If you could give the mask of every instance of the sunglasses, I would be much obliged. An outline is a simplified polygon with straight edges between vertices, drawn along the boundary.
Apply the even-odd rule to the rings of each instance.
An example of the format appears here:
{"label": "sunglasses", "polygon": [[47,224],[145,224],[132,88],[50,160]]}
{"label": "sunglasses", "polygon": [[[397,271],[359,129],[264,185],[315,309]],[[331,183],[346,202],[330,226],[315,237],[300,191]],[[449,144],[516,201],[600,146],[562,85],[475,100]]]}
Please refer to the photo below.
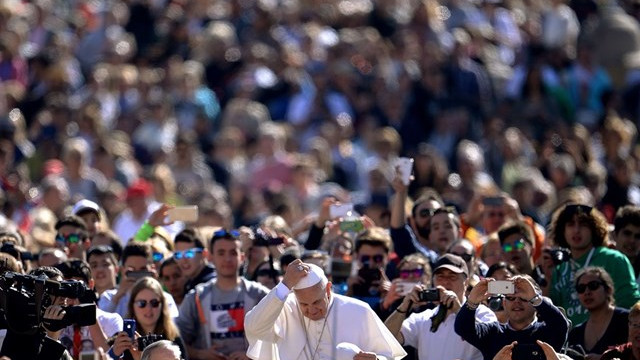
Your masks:
{"label": "sunglasses", "polygon": [[383,261],[384,257],[383,255],[377,254],[379,255],[374,255],[372,256],[368,255],[364,255],[360,256],[360,260],[363,264],[371,262],[371,260],[375,263],[380,263]]}
{"label": "sunglasses", "polygon": [[152,257],[154,262],[159,262],[163,260],[164,258],[164,254],[159,252],[153,252]]}
{"label": "sunglasses", "polygon": [[593,291],[597,290],[600,286],[604,286],[605,285],[603,282],[594,280],[587,283],[578,284],[576,285],[576,289],[577,293],[581,294],[585,292],[587,288],[592,291]]}
{"label": "sunglasses", "polygon": [[451,252],[451,254],[461,257],[465,262],[470,262],[473,258],[474,257],[470,254],[464,253],[459,253]]}
{"label": "sunglasses", "polygon": [[420,210],[419,209],[418,215],[419,213],[419,216],[424,218],[433,216],[435,209],[430,209],[424,208]]}
{"label": "sunglasses", "polygon": [[511,302],[518,300],[524,303],[528,303],[529,301],[521,297],[511,296],[504,296],[505,299]]}
{"label": "sunglasses", "polygon": [[424,269],[422,268],[415,268],[417,269],[405,270],[400,270],[399,272],[400,278],[404,279],[421,277],[424,273]]}
{"label": "sunglasses", "polygon": [[514,251],[519,251],[524,249],[525,247],[525,241],[521,239],[518,239],[520,240],[516,240],[513,244],[504,244],[503,247],[504,252],[508,253]]}
{"label": "sunglasses", "polygon": [[216,231],[213,233],[212,240],[218,239],[221,238],[237,238],[240,234],[241,233],[237,230],[229,230],[223,229]]}
{"label": "sunglasses", "polygon": [[570,205],[566,205],[565,210],[566,213],[570,215],[577,214],[590,214],[593,209],[592,207],[586,205],[576,204],[568,204]]}
{"label": "sunglasses", "polygon": [[160,306],[161,302],[160,300],[156,299],[152,299],[148,301],[146,300],[138,300],[134,302],[137,307],[140,308],[146,308],[147,304],[148,304],[153,308],[157,308]]}
{"label": "sunglasses", "polygon": [[187,259],[191,259],[195,257],[197,253],[198,254],[203,252],[203,248],[194,248],[182,251],[178,251],[174,253],[174,257],[176,260]]}
{"label": "sunglasses", "polygon": [[61,234],[57,234],[55,238],[56,242],[68,243],[76,243],[80,242],[80,235],[78,234],[74,233],[66,236],[65,236]]}

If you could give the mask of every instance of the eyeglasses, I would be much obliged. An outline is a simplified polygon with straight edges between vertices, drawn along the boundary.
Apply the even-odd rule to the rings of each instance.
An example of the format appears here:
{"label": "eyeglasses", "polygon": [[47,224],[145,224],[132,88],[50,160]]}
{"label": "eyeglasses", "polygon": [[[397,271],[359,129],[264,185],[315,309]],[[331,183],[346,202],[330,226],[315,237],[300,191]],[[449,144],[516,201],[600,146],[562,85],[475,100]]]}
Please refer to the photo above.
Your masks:
{"label": "eyeglasses", "polygon": [[419,209],[418,215],[419,213],[419,216],[424,218],[433,216],[434,213],[436,209],[432,209],[424,208],[420,210]]}
{"label": "eyeglasses", "polygon": [[174,253],[174,257],[176,260],[180,260],[184,258],[186,259],[190,259],[195,258],[196,254],[204,252],[202,248],[193,248],[186,250],[182,251],[178,251]]}
{"label": "eyeglasses", "polygon": [[212,240],[215,240],[221,238],[237,238],[240,234],[240,232],[236,230],[230,230],[222,229],[213,233]]}
{"label": "eyeglasses", "polygon": [[421,277],[424,273],[424,269],[422,268],[415,268],[417,269],[405,270],[400,270],[399,273],[400,278],[404,279]]}
{"label": "eyeglasses", "polygon": [[604,286],[605,285],[603,282],[594,280],[584,284],[586,283],[578,284],[576,285],[576,289],[577,293],[581,294],[585,292],[587,288],[592,291],[593,291],[597,290],[600,286]]}
{"label": "eyeglasses", "polygon": [[379,254],[371,256],[369,255],[364,255],[360,256],[360,260],[363,264],[371,262],[372,259],[374,263],[380,263],[383,261],[384,257],[383,255]]}
{"label": "eyeglasses", "polygon": [[511,302],[518,300],[524,303],[528,303],[529,301],[521,297],[511,296],[504,296],[505,299]]}
{"label": "eyeglasses", "polygon": [[153,252],[152,257],[154,262],[159,262],[163,260],[164,258],[164,254],[159,252]]}
{"label": "eyeglasses", "polygon": [[508,253],[514,251],[519,251],[524,249],[525,247],[525,241],[522,239],[518,239],[512,244],[504,244],[503,247],[504,252]]}
{"label": "eyeglasses", "polygon": [[459,253],[451,252],[451,254],[456,255],[462,258],[465,262],[469,262],[473,259],[473,255],[465,253]]}
{"label": "eyeglasses", "polygon": [[449,214],[458,215],[456,208],[453,206],[447,206],[439,208],[438,208],[434,210],[432,216],[443,213],[445,214]]}
{"label": "eyeglasses", "polygon": [[146,308],[147,304],[148,304],[153,308],[157,308],[160,306],[161,302],[160,300],[156,299],[152,299],[148,301],[146,300],[138,300],[134,302],[137,307],[140,308]]}
{"label": "eyeglasses", "polygon": [[57,234],[55,238],[56,242],[67,243],[78,243],[80,240],[80,235],[76,233],[73,233],[66,236],[65,236],[61,234]]}

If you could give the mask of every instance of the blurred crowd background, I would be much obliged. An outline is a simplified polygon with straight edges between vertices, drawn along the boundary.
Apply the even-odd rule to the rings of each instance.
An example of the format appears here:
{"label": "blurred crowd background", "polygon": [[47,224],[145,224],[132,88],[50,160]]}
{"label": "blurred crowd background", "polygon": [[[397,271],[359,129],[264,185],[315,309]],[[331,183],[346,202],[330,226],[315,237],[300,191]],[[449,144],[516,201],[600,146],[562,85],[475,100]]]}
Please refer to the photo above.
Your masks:
{"label": "blurred crowd background", "polygon": [[464,214],[473,196],[505,192],[517,201],[522,212],[544,226],[552,210],[568,196],[598,207],[611,222],[617,208],[626,204],[640,205],[638,168],[637,123],[640,118],[640,2],[633,0],[340,0],[176,0],[30,1],[2,0],[0,8],[0,130],[1,228],[18,229],[28,238],[27,247],[33,252],[54,244],[54,224],[80,198],[98,202],[113,230],[126,243],[159,203],[200,206],[198,226],[233,227],[257,224],[268,215],[281,215],[291,229],[291,236],[301,241],[326,195],[355,204],[357,210],[383,228],[388,228],[393,159],[403,155],[414,158],[414,178],[408,193],[414,200],[425,186],[432,188]]}

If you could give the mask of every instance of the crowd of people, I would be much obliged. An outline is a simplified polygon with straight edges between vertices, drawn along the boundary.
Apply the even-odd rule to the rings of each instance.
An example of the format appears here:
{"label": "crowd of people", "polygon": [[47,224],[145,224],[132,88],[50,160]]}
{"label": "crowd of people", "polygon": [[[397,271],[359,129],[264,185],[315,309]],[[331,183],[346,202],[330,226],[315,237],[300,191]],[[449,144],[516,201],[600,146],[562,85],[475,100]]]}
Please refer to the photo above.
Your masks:
{"label": "crowd of people", "polygon": [[[545,355],[547,359],[640,359],[640,150],[637,139],[640,116],[640,5],[637,0],[326,0],[98,0],[0,1],[0,267],[7,272],[80,282],[95,292],[95,299],[52,297],[44,306],[42,327],[33,344],[52,346],[75,360],[94,354],[108,358],[273,359],[519,359],[525,351]],[[74,305],[96,304],[94,325],[55,327]],[[21,358],[9,332],[0,355]]]}

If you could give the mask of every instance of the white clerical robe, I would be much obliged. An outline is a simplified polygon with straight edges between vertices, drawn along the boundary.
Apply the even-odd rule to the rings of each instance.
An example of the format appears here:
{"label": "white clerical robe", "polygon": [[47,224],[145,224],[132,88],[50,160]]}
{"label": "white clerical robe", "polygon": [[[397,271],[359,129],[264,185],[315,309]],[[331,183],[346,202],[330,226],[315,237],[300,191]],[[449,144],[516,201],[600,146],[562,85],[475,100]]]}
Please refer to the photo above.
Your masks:
{"label": "white clerical robe", "polygon": [[324,333],[319,339],[324,320],[312,322],[304,321],[304,317],[298,308],[297,300],[294,295],[289,295],[284,302],[277,297],[277,286],[252,309],[245,316],[245,334],[249,342],[248,357],[255,360],[282,360],[311,359],[312,354],[320,341],[315,359],[331,359],[335,353],[337,344],[346,343],[354,345],[363,351],[376,353],[378,358],[398,360],[406,356],[406,352],[373,311],[368,304],[356,299],[333,293]]}

